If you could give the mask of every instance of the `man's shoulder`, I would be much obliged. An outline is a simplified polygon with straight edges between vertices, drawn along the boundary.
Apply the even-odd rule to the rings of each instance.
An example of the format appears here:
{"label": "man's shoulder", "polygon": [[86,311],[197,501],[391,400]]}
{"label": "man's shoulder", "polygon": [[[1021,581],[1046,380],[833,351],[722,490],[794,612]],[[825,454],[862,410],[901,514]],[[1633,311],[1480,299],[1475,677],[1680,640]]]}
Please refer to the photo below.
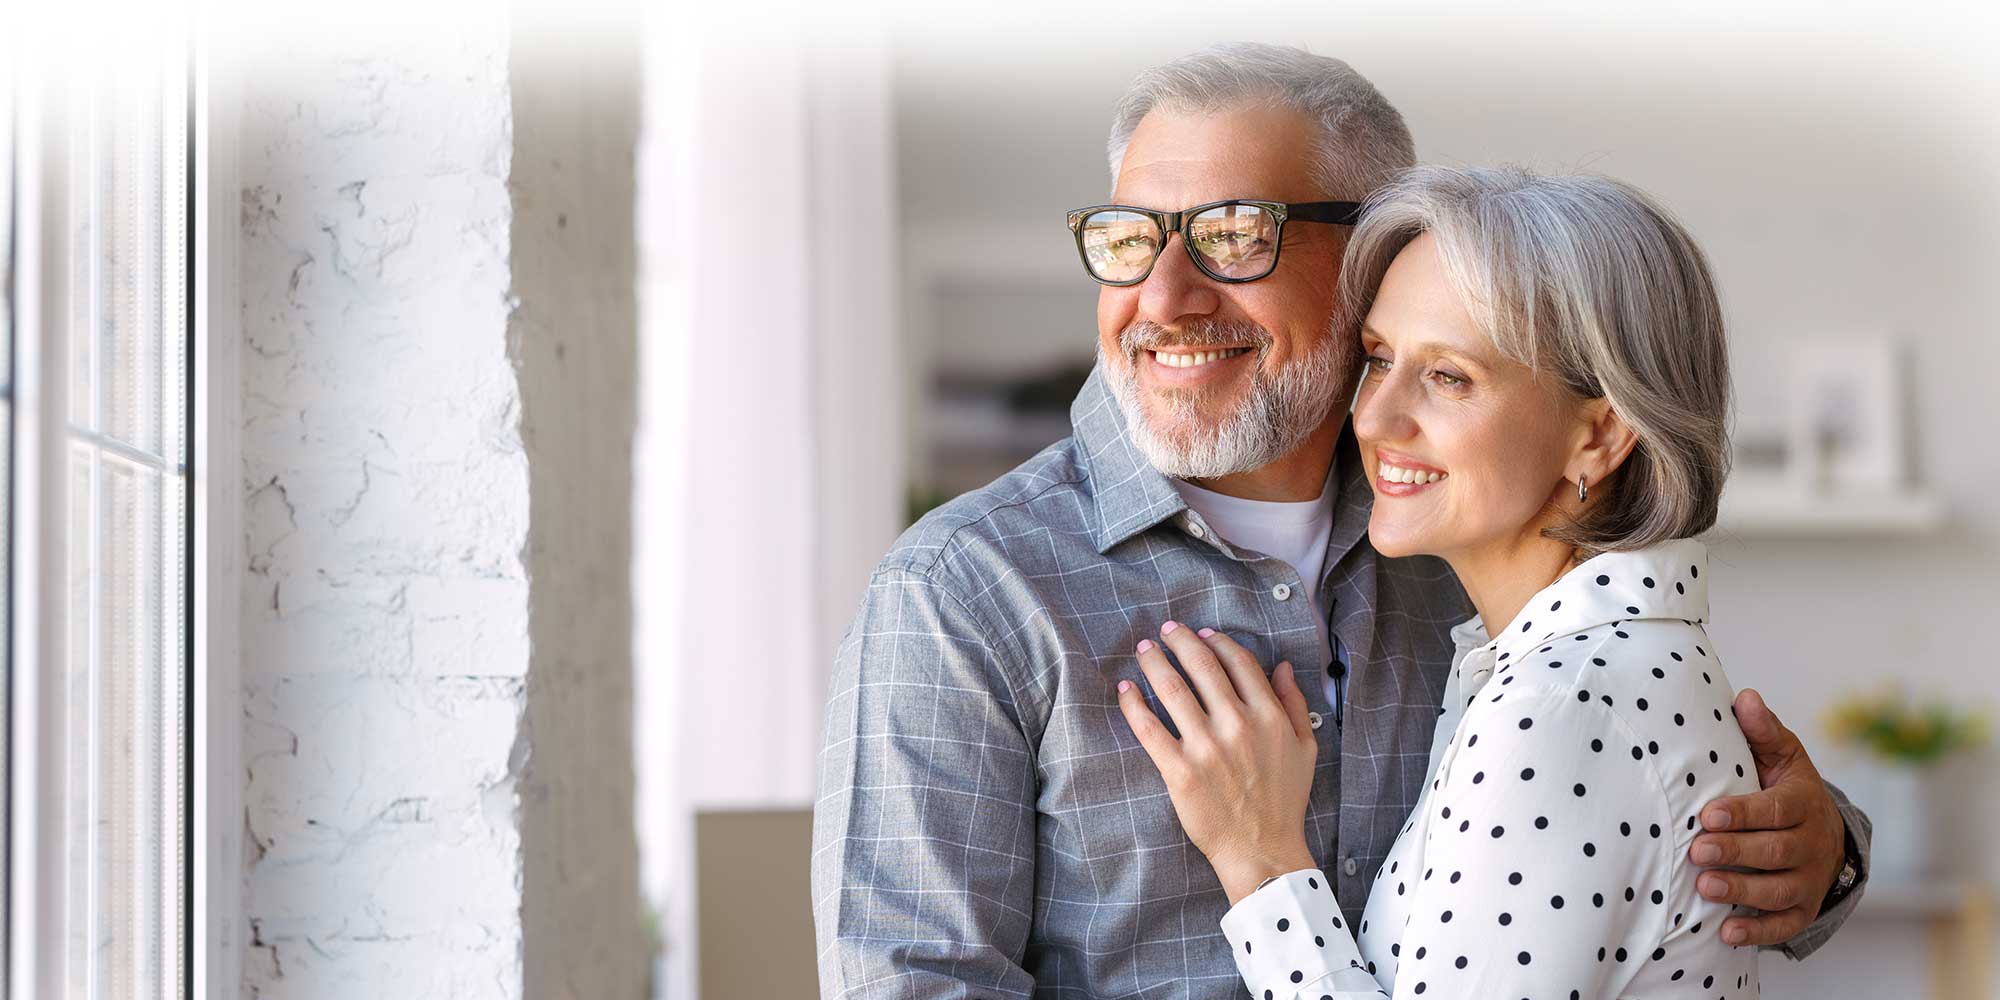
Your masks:
{"label": "man's shoulder", "polygon": [[976,563],[1008,562],[1007,554],[1018,540],[1039,534],[1094,538],[1097,515],[1087,468],[1078,457],[1074,438],[1063,438],[985,486],[959,495],[926,513],[900,535],[879,564],[878,572],[899,571],[933,578],[970,560]]}

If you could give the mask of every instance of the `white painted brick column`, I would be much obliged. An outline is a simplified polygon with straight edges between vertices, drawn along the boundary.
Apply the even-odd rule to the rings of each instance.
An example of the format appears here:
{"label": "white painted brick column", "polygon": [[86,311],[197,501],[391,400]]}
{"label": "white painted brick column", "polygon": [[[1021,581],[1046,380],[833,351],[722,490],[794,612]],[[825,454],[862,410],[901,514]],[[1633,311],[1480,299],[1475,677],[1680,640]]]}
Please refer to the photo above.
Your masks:
{"label": "white painted brick column", "polygon": [[245,570],[242,605],[245,766],[246,997],[638,997],[645,969],[631,813],[629,530],[634,331],[631,183],[637,60],[617,50],[584,81],[543,67],[528,79],[503,5],[497,13],[467,7],[447,31],[260,36],[247,57],[241,137]]}

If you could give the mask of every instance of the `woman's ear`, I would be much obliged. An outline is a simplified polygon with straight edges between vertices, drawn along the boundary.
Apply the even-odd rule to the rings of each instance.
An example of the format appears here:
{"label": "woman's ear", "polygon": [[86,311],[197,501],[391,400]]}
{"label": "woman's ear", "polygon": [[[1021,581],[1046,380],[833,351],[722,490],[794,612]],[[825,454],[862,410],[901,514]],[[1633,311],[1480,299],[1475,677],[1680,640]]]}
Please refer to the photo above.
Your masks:
{"label": "woman's ear", "polygon": [[1623,464],[1637,443],[1636,436],[1607,398],[1599,397],[1584,401],[1585,434],[1583,442],[1571,459],[1568,470],[1569,478],[1573,480],[1580,474],[1587,477],[1590,483],[1600,483],[1610,478]]}

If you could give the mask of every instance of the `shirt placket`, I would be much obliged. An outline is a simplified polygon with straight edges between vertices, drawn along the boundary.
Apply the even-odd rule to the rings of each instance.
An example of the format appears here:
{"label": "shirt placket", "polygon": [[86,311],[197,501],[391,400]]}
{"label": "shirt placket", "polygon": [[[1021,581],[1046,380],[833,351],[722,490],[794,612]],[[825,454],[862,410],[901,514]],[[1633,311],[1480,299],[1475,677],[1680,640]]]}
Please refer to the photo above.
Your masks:
{"label": "shirt placket", "polygon": [[1316,680],[1330,665],[1320,661],[1323,655],[1317,648],[1318,626],[1312,617],[1319,614],[1293,566],[1282,560],[1256,555],[1254,559],[1239,553],[1209,527],[1196,511],[1191,508],[1184,513],[1183,527],[1187,534],[1244,567],[1255,576],[1264,611],[1286,636],[1305,634],[1312,637],[1310,649],[1293,639],[1278,639],[1279,658],[1264,666],[1274,669],[1278,661],[1292,662],[1295,680],[1307,700],[1310,724],[1318,734],[1322,753],[1339,753],[1337,708],[1329,704],[1322,685]]}

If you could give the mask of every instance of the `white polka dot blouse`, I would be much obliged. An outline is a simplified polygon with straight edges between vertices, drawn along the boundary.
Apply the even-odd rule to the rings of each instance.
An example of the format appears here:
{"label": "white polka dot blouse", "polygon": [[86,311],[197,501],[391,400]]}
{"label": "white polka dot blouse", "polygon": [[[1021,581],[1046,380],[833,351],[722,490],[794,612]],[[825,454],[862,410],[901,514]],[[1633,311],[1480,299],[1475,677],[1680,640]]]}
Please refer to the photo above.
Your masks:
{"label": "white polka dot blouse", "polygon": [[1703,627],[1709,616],[1705,547],[1694,540],[1678,540],[1635,552],[1605,554],[1585,562],[1540,592],[1500,634],[1491,637],[1476,617],[1453,631],[1458,645],[1421,800],[1376,874],[1360,927],[1346,926],[1326,877],[1316,869],[1289,873],[1235,904],[1221,925],[1253,1000],[1404,998],[1573,1000],[1753,998],[1758,994],[1757,949],[1724,945],[1717,932],[1732,908],[1699,897],[1687,853],[1702,806],[1717,796],[1755,792],[1759,786],[1747,745],[1731,713],[1732,690]]}

